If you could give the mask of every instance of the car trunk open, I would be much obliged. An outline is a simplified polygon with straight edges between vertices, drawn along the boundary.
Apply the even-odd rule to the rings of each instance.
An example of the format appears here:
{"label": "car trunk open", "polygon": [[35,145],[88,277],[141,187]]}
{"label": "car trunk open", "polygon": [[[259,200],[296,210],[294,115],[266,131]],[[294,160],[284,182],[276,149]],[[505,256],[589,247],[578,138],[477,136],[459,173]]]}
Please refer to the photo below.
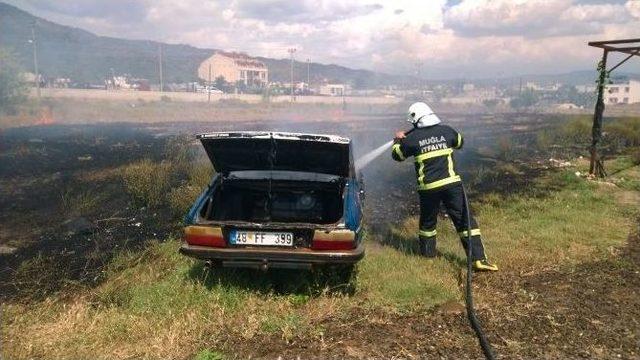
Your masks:
{"label": "car trunk open", "polygon": [[202,209],[200,214],[203,219],[216,222],[243,222],[255,224],[296,223],[309,224],[332,224],[341,220],[343,213],[343,194],[345,182],[351,171],[350,140],[336,136],[299,134],[270,132],[227,132],[198,135],[215,169],[220,175],[219,180],[214,186],[210,198]]}
{"label": "car trunk open", "polygon": [[334,176],[316,177],[303,173],[273,172],[253,172],[248,176],[232,176],[222,179],[214,188],[212,196],[202,209],[201,217],[207,220],[219,222],[279,223],[333,224],[342,219],[344,179]]}
{"label": "car trunk open", "polygon": [[235,171],[252,170],[271,170],[304,172],[328,174],[346,177],[350,174],[350,148],[348,139],[335,136],[299,134],[272,132],[226,132],[222,133],[211,133],[198,135],[217,173],[228,174]]}

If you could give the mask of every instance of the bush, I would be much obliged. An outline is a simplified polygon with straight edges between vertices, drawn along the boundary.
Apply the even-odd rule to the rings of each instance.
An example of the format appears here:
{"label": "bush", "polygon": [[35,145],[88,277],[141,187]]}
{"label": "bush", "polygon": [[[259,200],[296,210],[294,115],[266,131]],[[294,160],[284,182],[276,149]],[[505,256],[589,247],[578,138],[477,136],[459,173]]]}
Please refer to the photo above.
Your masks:
{"label": "bush", "polygon": [[517,96],[512,98],[509,104],[512,108],[516,109],[527,108],[533,106],[539,102],[539,96],[532,90],[526,90]]}
{"label": "bush", "polygon": [[553,133],[547,130],[541,130],[543,131],[539,131],[536,135],[536,146],[538,150],[543,151],[548,151],[551,146],[554,143],[555,139]]}
{"label": "bush", "polygon": [[155,207],[163,203],[170,189],[171,164],[167,162],[155,163],[148,159],[145,159],[129,165],[124,169],[122,175],[126,191],[133,196],[134,204]]}
{"label": "bush", "polygon": [[192,164],[191,164],[195,156],[194,150],[191,145],[192,137],[187,135],[177,135],[169,139],[165,145],[164,150],[164,158],[172,164],[174,177],[178,180],[185,180],[191,171]]}
{"label": "bush", "polygon": [[515,155],[515,147],[511,139],[507,136],[503,136],[498,139],[496,143],[496,147],[497,157],[503,160],[511,160]]}
{"label": "bush", "polygon": [[22,75],[22,70],[15,58],[12,54],[0,48],[0,111],[11,115],[15,114],[19,105],[23,104],[27,98],[27,84]]}
{"label": "bush", "polygon": [[169,205],[173,213],[174,214],[179,217],[185,215],[194,203],[194,202],[202,192],[204,188],[200,188],[190,185],[184,185],[176,188],[172,188],[168,196]]}
{"label": "bush", "polygon": [[208,163],[197,163],[192,165],[188,177],[189,179],[187,184],[172,189],[168,197],[170,207],[176,216],[183,216],[190,208],[198,197],[210,182],[213,176],[213,171],[212,166]]}
{"label": "bush", "polygon": [[640,165],[640,146],[639,148],[635,148],[631,153],[631,159],[633,164],[636,165]]}
{"label": "bush", "polygon": [[626,147],[640,146],[640,119],[636,118],[626,118],[614,121],[603,129],[607,133],[606,140],[612,144],[616,149],[620,149]]}
{"label": "bush", "polygon": [[571,120],[564,125],[561,129],[561,133],[568,143],[573,144],[578,144],[589,143],[591,136],[592,120],[587,117],[579,117]]}

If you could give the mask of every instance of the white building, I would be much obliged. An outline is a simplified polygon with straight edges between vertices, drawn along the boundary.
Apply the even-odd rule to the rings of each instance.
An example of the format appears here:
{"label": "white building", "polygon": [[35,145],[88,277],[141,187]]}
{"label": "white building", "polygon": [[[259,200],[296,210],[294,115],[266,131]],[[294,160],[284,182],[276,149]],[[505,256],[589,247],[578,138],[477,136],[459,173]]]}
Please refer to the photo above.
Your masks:
{"label": "white building", "polygon": [[605,88],[604,99],[604,104],[625,104],[640,103],[640,81],[634,80],[630,80],[620,83],[607,85]]}
{"label": "white building", "polygon": [[335,96],[341,96],[348,95],[349,89],[347,85],[343,84],[325,84],[320,86],[319,93],[320,95]]}
{"label": "white building", "polygon": [[595,93],[596,91],[596,86],[594,85],[576,85],[575,87],[578,93]]}
{"label": "white building", "polygon": [[266,64],[243,53],[227,52],[218,51],[201,63],[198,69],[198,76],[201,80],[208,81],[215,81],[216,78],[223,77],[227,82],[234,83],[241,82],[249,86],[265,86],[268,82],[268,69]]}

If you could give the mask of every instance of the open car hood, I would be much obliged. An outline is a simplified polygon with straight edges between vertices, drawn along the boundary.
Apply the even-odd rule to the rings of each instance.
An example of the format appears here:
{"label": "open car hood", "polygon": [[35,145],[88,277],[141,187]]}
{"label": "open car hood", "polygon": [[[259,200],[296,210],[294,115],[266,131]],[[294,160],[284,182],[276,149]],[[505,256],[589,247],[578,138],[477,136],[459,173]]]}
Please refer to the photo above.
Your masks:
{"label": "open car hood", "polygon": [[201,134],[197,136],[202,143],[216,171],[225,174],[235,171],[254,170],[271,170],[311,172],[335,175],[346,177],[349,175],[351,155],[350,150],[350,140],[339,136],[289,133],[277,132],[218,132]]}

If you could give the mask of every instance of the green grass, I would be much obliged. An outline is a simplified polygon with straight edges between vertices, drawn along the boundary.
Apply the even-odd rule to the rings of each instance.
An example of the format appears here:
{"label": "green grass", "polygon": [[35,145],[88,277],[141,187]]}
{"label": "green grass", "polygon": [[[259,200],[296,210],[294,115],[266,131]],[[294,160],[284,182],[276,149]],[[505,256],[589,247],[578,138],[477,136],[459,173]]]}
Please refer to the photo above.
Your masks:
{"label": "green grass", "polygon": [[365,305],[369,307],[382,307],[392,311],[402,311],[400,312],[423,310],[448,300],[460,299],[460,294],[457,287],[457,272],[445,258],[429,260],[388,247],[370,246],[366,257],[360,265],[360,272],[358,280],[358,285],[359,294],[366,298]]}
{"label": "green grass", "polygon": [[223,360],[226,358],[223,353],[217,352],[218,351],[213,351],[206,349],[208,350],[203,350],[197,353],[197,354],[194,358],[194,360]]}
{"label": "green grass", "polygon": [[[95,288],[85,290],[71,300],[58,294],[33,303],[12,303],[3,305],[3,324],[1,330],[4,355],[11,359],[36,358],[91,358],[97,351],[106,358],[171,358],[220,359],[234,351],[234,344],[248,341],[257,336],[267,336],[292,341],[299,337],[321,339],[326,322],[343,321],[348,314],[358,311],[393,313],[422,313],[443,302],[463,300],[459,284],[463,279],[464,255],[457,236],[448,219],[438,223],[438,249],[444,255],[430,261],[415,255],[417,216],[391,228],[388,234],[368,236],[367,255],[358,265],[355,276],[346,277],[335,271],[313,273],[285,271],[262,272],[239,269],[208,269],[200,262],[178,255],[179,241],[170,239],[161,243],[152,243],[142,252],[121,254],[112,261],[105,274],[105,281]],[[526,195],[507,195],[489,194],[471,199],[480,224],[489,256],[499,264],[503,272],[520,272],[574,264],[607,255],[610,247],[623,245],[638,214],[637,204],[619,201],[619,195],[630,191],[577,178],[571,170],[556,173],[543,179]],[[484,297],[480,290],[479,301]]]}

